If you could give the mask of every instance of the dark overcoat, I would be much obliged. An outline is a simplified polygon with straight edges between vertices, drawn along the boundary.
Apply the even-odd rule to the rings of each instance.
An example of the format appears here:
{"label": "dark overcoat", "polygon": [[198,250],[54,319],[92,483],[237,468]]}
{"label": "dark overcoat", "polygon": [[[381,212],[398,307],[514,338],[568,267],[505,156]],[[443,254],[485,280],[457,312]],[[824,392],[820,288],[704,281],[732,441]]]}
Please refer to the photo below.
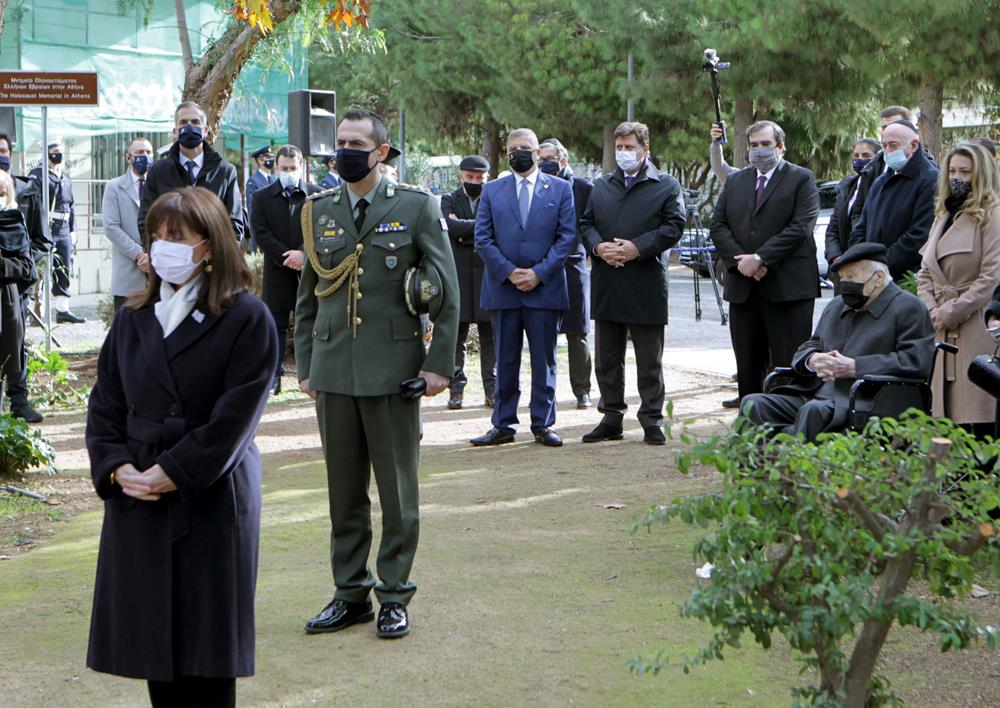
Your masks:
{"label": "dark overcoat", "polygon": [[[97,379],[89,401],[86,436],[94,488],[106,504],[95,583],[87,666],[97,671],[150,680],[173,680],[177,675],[232,677],[254,674],[254,599],[258,554],[261,461],[253,440],[277,363],[278,342],[273,320],[264,303],[244,292],[218,317],[197,308],[165,339],[151,303],[137,310],[120,309],[100,353]],[[110,480],[111,471],[128,462],[143,470],[159,463],[178,488],[153,502],[132,499]]]}
{"label": "dark overcoat", "polygon": [[853,174],[845,177],[839,182],[836,188],[836,202],[825,233],[824,259],[831,264],[849,248],[849,240],[854,226],[860,219],[862,200],[859,193],[855,199],[853,204],[849,203],[861,179],[861,175]]}
{"label": "dark overcoat", "polygon": [[264,256],[262,299],[273,313],[287,313],[295,308],[300,272],[284,266],[283,253],[289,250],[303,250],[303,240],[300,216],[301,206],[306,196],[321,191],[320,187],[308,183],[304,185],[304,191],[297,189],[293,192],[290,200],[284,196],[282,184],[276,181],[268,186],[258,190],[253,201],[251,220],[252,231],[257,244]]}
{"label": "dark overcoat", "polygon": [[26,292],[37,279],[37,273],[31,253],[29,240],[22,212],[15,208],[0,210],[0,372],[5,376],[16,374],[21,370],[21,354],[24,336],[24,326],[21,293]]}
{"label": "dark overcoat", "polygon": [[460,302],[460,323],[491,322],[491,314],[480,306],[480,295],[484,271],[484,263],[475,250],[474,239],[476,216],[479,200],[473,206],[464,190],[461,186],[454,191],[441,196],[441,211],[447,221],[448,231],[459,280]]}
{"label": "dark overcoat", "polygon": [[918,271],[921,260],[920,250],[926,242],[934,219],[935,199],[939,171],[922,149],[917,149],[898,173],[890,170],[877,177],[868,194],[860,218],[851,235],[850,244],[865,242],[881,243],[887,247],[887,260],[893,279],[901,278],[908,271]]}
{"label": "dark overcoat", "polygon": [[934,358],[934,330],[926,307],[917,297],[890,282],[872,304],[862,311],[856,311],[848,307],[840,296],[835,297],[825,309],[812,337],[800,346],[792,359],[792,368],[807,380],[806,385],[779,387],[774,393],[811,393],[817,399],[834,401],[840,418],[844,418],[849,404],[850,390],[856,379],[843,378],[824,382],[805,367],[812,353],[836,350],[845,356],[854,359],[856,378],[868,375],[889,375],[910,378],[926,379],[930,376]]}
{"label": "dark overcoat", "polygon": [[588,206],[580,221],[581,238],[587,251],[593,256],[595,247],[603,241],[613,241],[616,237],[633,241],[638,249],[639,257],[620,268],[613,268],[599,257],[592,257],[591,282],[591,314],[594,320],[645,325],[666,325],[668,317],[667,253],[680,239],[686,219],[686,212],[679,182],[650,163],[627,190],[623,173],[619,168],[595,181]]}
{"label": "dark overcoat", "polygon": [[[72,181],[68,173],[65,169],[58,173],[49,167],[48,181],[50,212],[50,232],[54,238],[58,236],[69,237],[71,233],[75,231],[75,200],[72,189]],[[40,196],[42,188],[42,169],[40,165],[30,171],[28,177],[33,183]],[[68,218],[56,218],[52,212],[69,215]]]}
{"label": "dark overcoat", "polygon": [[587,263],[587,253],[580,237],[580,223],[589,201],[593,185],[570,174],[569,179],[572,187],[577,221],[577,239],[565,263],[569,306],[562,317],[560,333],[589,333],[590,311],[590,275]]}
{"label": "dark overcoat", "polygon": [[197,174],[194,185],[192,185],[186,169],[182,162],[179,145],[175,142],[166,153],[149,167],[138,217],[139,235],[148,248],[149,239],[145,231],[145,219],[151,205],[159,196],[175,189],[192,186],[208,189],[222,200],[229,215],[237,240],[242,240],[245,230],[245,218],[235,168],[206,143],[204,147],[204,157],[201,170]]}

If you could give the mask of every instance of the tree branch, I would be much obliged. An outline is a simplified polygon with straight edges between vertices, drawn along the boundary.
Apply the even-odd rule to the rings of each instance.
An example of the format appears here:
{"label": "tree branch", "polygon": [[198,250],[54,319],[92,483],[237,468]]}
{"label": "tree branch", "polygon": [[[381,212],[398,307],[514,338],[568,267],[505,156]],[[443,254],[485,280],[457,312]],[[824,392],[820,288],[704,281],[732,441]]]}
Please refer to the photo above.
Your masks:
{"label": "tree branch", "polygon": [[884,515],[875,513],[855,494],[851,490],[844,488],[838,492],[838,505],[852,512],[873,535],[880,544],[886,532],[898,532],[898,526],[895,522]]}
{"label": "tree branch", "polygon": [[177,20],[179,39],[182,54],[185,76],[190,72],[194,62],[184,4],[184,0],[174,0],[175,9]]}

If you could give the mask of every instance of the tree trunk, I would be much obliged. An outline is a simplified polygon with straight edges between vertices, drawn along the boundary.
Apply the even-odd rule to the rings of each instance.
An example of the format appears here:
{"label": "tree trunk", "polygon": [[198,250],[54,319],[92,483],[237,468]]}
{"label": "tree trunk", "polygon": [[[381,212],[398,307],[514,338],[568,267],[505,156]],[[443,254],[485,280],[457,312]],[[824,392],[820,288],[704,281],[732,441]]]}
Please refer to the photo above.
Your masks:
{"label": "tree trunk", "polygon": [[501,126],[491,115],[487,115],[484,122],[484,127],[482,141],[482,153],[490,165],[490,179],[495,178],[500,170],[501,152]]}
{"label": "tree trunk", "polygon": [[192,69],[194,62],[187,22],[186,19],[186,11],[184,5],[184,0],[174,0],[175,9],[181,50],[185,75]]}
{"label": "tree trunk", "polygon": [[617,162],[615,156],[615,150],[614,131],[617,126],[614,124],[605,124],[603,130],[603,146],[602,167],[603,173],[609,173],[617,170]]}
{"label": "tree trunk", "polygon": [[919,109],[920,115],[918,120],[922,143],[939,164],[942,158],[943,119],[942,115],[943,103],[943,86],[933,75],[925,75],[922,80]]}
{"label": "tree trunk", "polygon": [[738,95],[735,100],[733,124],[728,133],[729,141],[732,146],[731,164],[738,168],[745,168],[748,164],[746,158],[748,146],[746,131],[753,122],[754,118],[753,105],[753,99],[743,95]]}
{"label": "tree trunk", "polygon": [[[222,36],[211,45],[186,73],[182,101],[196,101],[206,113],[208,137],[213,140],[218,136],[222,115],[232,95],[233,86],[240,72],[251,56],[256,44],[264,38],[259,29],[253,28],[243,22],[230,21]],[[300,5],[297,0],[276,0],[272,6],[273,23],[276,27],[299,11]]]}

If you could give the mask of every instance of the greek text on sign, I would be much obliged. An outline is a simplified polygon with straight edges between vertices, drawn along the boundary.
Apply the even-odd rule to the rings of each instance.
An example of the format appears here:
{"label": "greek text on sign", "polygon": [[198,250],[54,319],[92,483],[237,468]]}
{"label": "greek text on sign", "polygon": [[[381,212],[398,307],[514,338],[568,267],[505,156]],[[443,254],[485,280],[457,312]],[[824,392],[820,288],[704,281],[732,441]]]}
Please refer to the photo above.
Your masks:
{"label": "greek text on sign", "polygon": [[26,106],[30,105],[43,106],[71,105],[78,106],[98,106],[98,74],[93,72],[49,72],[27,71],[0,71],[0,105]]}

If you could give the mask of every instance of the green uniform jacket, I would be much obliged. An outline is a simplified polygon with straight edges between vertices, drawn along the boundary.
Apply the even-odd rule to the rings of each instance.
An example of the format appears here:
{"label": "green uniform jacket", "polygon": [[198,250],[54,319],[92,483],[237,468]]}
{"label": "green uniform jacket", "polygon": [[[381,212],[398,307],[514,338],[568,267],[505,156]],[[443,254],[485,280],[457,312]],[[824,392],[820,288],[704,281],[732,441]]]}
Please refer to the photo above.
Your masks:
{"label": "green uniform jacket", "polygon": [[[307,257],[302,273],[296,304],[294,338],[299,380],[309,378],[312,390],[352,396],[379,396],[400,393],[400,384],[423,370],[449,378],[453,376],[459,312],[459,294],[456,270],[446,227],[436,199],[417,188],[391,184],[383,178],[367,211],[360,236],[355,226],[346,185],[313,197],[312,227],[313,245],[322,268],[332,268],[354,252],[358,243],[363,243],[358,281],[361,297],[357,302],[357,337],[348,316],[348,281],[326,299],[314,295],[319,282],[324,289],[330,282],[318,278]],[[439,270],[443,286],[443,305],[434,323],[433,342],[425,354],[420,318],[407,310],[404,297],[404,276],[408,268],[418,265],[424,256]]]}

